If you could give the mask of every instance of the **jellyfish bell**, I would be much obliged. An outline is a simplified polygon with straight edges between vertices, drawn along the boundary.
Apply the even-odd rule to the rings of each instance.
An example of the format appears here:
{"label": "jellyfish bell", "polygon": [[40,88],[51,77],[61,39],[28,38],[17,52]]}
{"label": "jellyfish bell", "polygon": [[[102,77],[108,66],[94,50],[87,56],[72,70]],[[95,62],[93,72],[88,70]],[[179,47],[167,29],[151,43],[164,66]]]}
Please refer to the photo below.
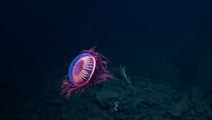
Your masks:
{"label": "jellyfish bell", "polygon": [[74,59],[71,63],[69,67],[68,74],[63,81],[62,86],[62,91],[61,93],[63,96],[64,94],[67,99],[72,93],[79,93],[84,91],[84,89],[90,86],[95,85],[102,82],[107,80],[108,79],[112,78],[112,74],[108,71],[108,62],[109,62],[102,54],[95,52],[95,48],[94,47],[88,50],[84,50],[76,57]]}
{"label": "jellyfish bell", "polygon": [[72,63],[70,65],[68,73],[68,75],[70,82],[74,85],[72,86],[76,86],[78,87],[83,86],[88,83],[93,75],[93,74],[95,70],[96,62],[95,58],[90,54],[88,53],[83,53],[79,55],[72,61]]}

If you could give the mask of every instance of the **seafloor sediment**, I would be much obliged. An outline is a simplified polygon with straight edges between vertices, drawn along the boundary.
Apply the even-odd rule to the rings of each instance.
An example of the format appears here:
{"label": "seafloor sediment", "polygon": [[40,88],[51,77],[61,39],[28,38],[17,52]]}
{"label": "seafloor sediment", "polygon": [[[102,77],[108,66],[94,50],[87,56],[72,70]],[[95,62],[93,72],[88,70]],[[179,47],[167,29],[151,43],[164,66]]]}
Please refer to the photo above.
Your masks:
{"label": "seafloor sediment", "polygon": [[65,97],[59,95],[60,91],[60,87],[61,81],[57,81],[61,78],[58,77],[63,74],[58,70],[51,70],[45,73],[45,77],[46,81],[36,90],[32,91],[26,91],[26,93],[20,97],[14,100],[13,104],[9,104],[1,111],[0,120],[49,120],[47,119],[55,120],[208,120],[212,118],[212,95],[209,93],[202,93],[200,89],[196,87],[192,87],[188,90],[182,93],[177,92],[172,88],[164,85],[151,83],[151,80],[142,77],[136,78],[131,78],[131,87],[125,79],[119,78],[121,79],[110,80],[102,84],[86,89],[84,93],[80,94],[74,94],[70,96],[69,100],[63,98]]}

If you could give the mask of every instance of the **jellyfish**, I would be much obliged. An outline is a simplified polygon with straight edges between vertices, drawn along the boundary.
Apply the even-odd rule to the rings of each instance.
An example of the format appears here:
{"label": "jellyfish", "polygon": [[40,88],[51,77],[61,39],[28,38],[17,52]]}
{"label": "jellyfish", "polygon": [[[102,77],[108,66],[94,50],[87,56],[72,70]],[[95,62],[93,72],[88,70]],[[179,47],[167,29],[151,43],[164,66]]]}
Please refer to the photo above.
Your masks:
{"label": "jellyfish", "polygon": [[79,55],[74,58],[70,65],[68,70],[68,74],[64,77],[61,88],[62,90],[61,94],[65,96],[67,99],[73,93],[80,93],[84,92],[84,89],[97,84],[102,83],[102,82],[107,80],[113,78],[113,76],[108,70],[108,63],[109,63],[108,59],[101,54],[97,52],[95,52],[95,47],[94,47],[87,50],[83,50]]}

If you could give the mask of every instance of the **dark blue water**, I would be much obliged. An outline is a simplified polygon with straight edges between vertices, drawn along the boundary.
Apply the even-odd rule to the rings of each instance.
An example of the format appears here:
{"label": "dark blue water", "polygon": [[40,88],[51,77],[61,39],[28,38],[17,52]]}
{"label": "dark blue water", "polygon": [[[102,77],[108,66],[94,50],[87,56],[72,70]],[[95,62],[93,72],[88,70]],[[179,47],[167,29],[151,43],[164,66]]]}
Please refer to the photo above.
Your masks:
{"label": "dark blue water", "polygon": [[[1,97],[0,102],[1,106],[0,115],[1,120],[83,120],[207,120],[212,119],[212,41],[212,2],[205,0],[201,1],[195,0],[119,0],[105,1],[95,0],[87,1],[81,0],[77,1],[35,0],[0,0],[0,51],[1,55],[0,64],[0,85]],[[97,45],[96,51],[102,54],[110,61],[109,66],[109,71],[113,73],[116,78],[100,84],[88,88],[82,93],[72,94],[68,100],[60,95],[61,90],[60,86],[64,77],[68,71],[68,66],[73,59],[80,53],[82,49],[88,49]],[[120,65],[125,66],[127,76],[131,78],[126,80],[121,74],[121,70]]]}

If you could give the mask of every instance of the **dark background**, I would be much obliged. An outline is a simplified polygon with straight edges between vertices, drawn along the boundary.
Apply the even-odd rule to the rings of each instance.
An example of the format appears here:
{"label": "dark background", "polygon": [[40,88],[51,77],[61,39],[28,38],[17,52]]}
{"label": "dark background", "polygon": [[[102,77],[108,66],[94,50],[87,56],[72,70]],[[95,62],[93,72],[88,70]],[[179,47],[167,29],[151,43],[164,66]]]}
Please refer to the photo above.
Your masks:
{"label": "dark background", "polygon": [[[61,1],[55,0],[0,0],[0,51],[1,55],[0,64],[0,82],[2,103],[10,104],[11,102],[15,102],[14,98],[20,96],[23,92],[36,90],[41,88],[44,81],[49,81],[45,79],[45,73],[52,69],[60,69],[61,74],[56,77],[61,78],[67,73],[67,64],[83,49],[88,49],[97,45],[97,51],[105,55],[110,61],[110,68],[119,67],[120,63],[126,65],[129,71],[131,76],[144,76],[151,79],[154,82],[167,84],[182,92],[191,86],[197,86],[206,91],[210,91],[212,68],[211,62],[212,58],[212,2],[205,0],[200,1],[196,0],[115,0],[108,1],[92,0],[87,1],[83,0],[65,0]],[[169,75],[168,71],[172,71]]]}

